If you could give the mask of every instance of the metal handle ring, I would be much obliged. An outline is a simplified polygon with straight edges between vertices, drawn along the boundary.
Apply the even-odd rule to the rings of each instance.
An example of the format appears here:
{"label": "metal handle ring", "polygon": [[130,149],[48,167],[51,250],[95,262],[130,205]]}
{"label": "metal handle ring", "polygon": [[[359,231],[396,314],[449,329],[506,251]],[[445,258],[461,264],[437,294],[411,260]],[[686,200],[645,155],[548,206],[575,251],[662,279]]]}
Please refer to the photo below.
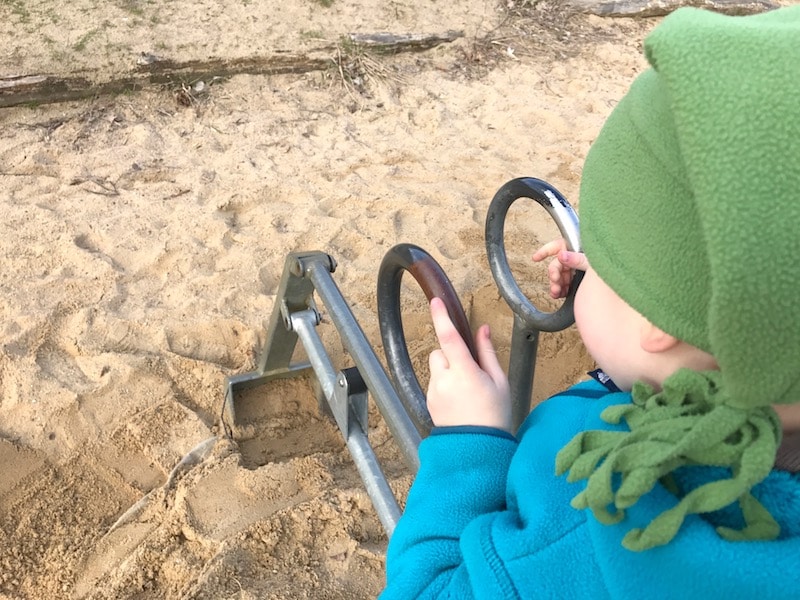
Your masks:
{"label": "metal handle ring", "polygon": [[400,399],[418,430],[423,437],[428,434],[433,426],[426,404],[425,395],[414,372],[409,355],[402,324],[400,293],[402,275],[406,271],[417,281],[429,302],[434,296],[442,299],[456,328],[468,346],[473,357],[477,360],[477,353],[467,317],[452,284],[441,267],[429,253],[417,246],[410,244],[399,244],[390,249],[385,256],[379,269],[377,295],[378,314],[381,335],[389,369]]}
{"label": "metal handle ring", "polygon": [[497,286],[501,294],[512,310],[528,327],[539,331],[554,332],[567,328],[574,322],[573,311],[574,294],[582,276],[580,272],[576,273],[564,302],[555,312],[545,312],[537,309],[521,290],[512,273],[508,263],[504,242],[504,226],[507,213],[511,205],[519,198],[533,199],[546,209],[555,222],[569,249],[575,251],[580,251],[579,222],[576,214],[566,199],[553,187],[541,180],[533,178],[517,178],[508,182],[497,191],[488,209],[486,221],[485,236],[488,259]]}

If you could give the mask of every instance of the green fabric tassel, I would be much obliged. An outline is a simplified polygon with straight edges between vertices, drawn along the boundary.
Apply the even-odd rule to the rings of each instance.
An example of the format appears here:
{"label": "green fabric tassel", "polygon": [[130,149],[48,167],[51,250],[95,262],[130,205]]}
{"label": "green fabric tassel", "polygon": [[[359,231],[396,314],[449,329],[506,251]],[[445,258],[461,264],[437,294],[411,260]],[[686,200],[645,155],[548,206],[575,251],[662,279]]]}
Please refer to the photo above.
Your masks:
{"label": "green fabric tassel", "polygon": [[[572,499],[572,506],[578,509],[589,508],[601,524],[619,523],[624,517],[624,509],[633,505],[659,482],[679,467],[689,465],[708,465],[731,468],[732,478],[707,483],[685,495],[677,505],[658,516],[646,528],[630,530],[622,545],[631,550],[641,551],[667,543],[675,536],[687,515],[711,512],[738,501],[746,526],[740,531],[719,527],[719,535],[730,540],[775,539],[780,529],[767,510],[750,493],[751,488],[766,477],[772,469],[781,434],[780,421],[771,406],[741,409],[728,406],[719,371],[700,372],[682,369],[666,380],[661,393],[640,382],[632,390],[633,403],[608,407],[601,416],[607,423],[618,424],[624,419],[631,431],[588,431],[578,434],[556,456],[556,474],[568,472],[567,481],[588,480],[585,489]],[[620,476],[620,484],[614,487],[615,474]]]}

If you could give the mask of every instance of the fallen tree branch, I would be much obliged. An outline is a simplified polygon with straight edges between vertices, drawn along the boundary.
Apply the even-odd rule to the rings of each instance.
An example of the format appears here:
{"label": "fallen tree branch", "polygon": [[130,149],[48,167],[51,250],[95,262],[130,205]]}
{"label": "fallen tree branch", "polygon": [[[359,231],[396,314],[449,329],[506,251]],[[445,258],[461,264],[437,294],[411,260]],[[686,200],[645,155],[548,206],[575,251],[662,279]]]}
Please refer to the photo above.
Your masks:
{"label": "fallen tree branch", "polygon": [[448,31],[441,34],[394,34],[386,32],[366,34],[360,33],[351,33],[348,37],[351,43],[363,48],[377,51],[383,53],[422,51],[432,48],[444,43],[450,43],[465,35],[463,31]]}
{"label": "fallen tree branch", "polygon": [[[308,54],[296,54],[278,51],[273,55],[248,57],[235,59],[213,58],[205,60],[177,61],[147,55],[147,60],[139,60],[130,71],[108,79],[96,79],[86,73],[58,74],[34,74],[0,77],[0,108],[28,104],[38,104],[77,100],[102,95],[116,94],[140,90],[153,85],[178,85],[190,81],[222,79],[241,74],[272,74],[303,73],[327,69],[336,63],[337,45],[321,47]],[[442,34],[349,34],[348,39],[354,47],[384,53],[396,53],[426,50],[463,36],[462,32],[449,31]]]}

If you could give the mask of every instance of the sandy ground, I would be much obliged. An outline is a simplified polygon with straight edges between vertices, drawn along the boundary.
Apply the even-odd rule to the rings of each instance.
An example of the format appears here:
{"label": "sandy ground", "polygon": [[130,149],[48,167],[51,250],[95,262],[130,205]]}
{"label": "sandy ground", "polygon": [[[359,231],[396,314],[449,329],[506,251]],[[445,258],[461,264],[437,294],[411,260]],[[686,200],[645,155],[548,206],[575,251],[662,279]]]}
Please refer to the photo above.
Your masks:
{"label": "sandy ground", "polygon": [[[423,53],[393,57],[358,56],[344,80],[338,68],[302,75],[236,76],[183,106],[170,88],[64,104],[5,109],[0,112],[0,343],[0,598],[73,598],[373,598],[382,587],[386,538],[336,426],[320,412],[307,379],[280,380],[237,398],[238,423],[230,440],[218,425],[225,376],[253,369],[287,252],[323,249],[340,262],[335,278],[376,350],[380,350],[374,287],[381,258],[394,243],[413,242],[429,250],[445,268],[475,324],[489,321],[503,361],[507,361],[512,318],[495,288],[485,257],[483,227],[486,209],[496,189],[513,176],[540,176],[575,200],[584,155],[609,111],[641,67],[640,38],[656,21],[564,19],[543,6],[520,17],[517,7],[468,2],[346,4],[335,0],[330,7],[307,1],[299,13],[266,15],[264,3],[241,2],[235,10],[195,10],[185,2],[166,3],[154,18],[155,3],[117,2],[106,8],[134,20],[169,52],[198,30],[217,54],[270,50],[270,44],[243,48],[267,21],[273,41],[307,31],[466,31],[464,39]],[[520,201],[510,212],[506,241],[513,267],[530,296],[542,302],[547,287],[529,259],[532,249],[556,234],[542,210]],[[534,395],[537,400],[577,379],[590,364],[574,331],[543,336]],[[64,68],[50,42],[25,46],[7,23],[33,27],[43,3],[16,1],[0,4],[5,75],[22,72],[17,58],[40,52],[40,71]],[[423,364],[434,343],[421,291],[408,284],[402,301],[414,364]],[[91,52],[100,34],[84,39],[86,32],[122,23],[84,8],[85,30],[67,30],[66,50],[82,48],[80,69],[105,68],[113,53]],[[401,500],[412,478],[373,406],[370,437]],[[193,447],[215,436],[203,461],[168,481],[169,472]],[[320,331],[335,365],[350,366],[334,328],[324,322]],[[133,54],[157,47],[137,35],[116,44]],[[47,22],[49,40],[64,32],[62,16]],[[117,518],[146,496],[131,518],[109,533]]]}

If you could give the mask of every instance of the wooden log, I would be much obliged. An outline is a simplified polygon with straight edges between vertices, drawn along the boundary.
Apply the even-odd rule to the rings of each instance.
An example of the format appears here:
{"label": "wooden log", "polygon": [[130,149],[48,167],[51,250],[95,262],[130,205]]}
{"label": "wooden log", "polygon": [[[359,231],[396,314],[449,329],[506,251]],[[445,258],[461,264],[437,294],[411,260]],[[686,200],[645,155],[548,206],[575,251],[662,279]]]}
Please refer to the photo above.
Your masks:
{"label": "wooden log", "polygon": [[[0,77],[0,108],[28,104],[38,104],[77,100],[101,95],[116,94],[138,90],[155,85],[179,85],[230,77],[239,74],[273,74],[302,73],[327,69],[334,65],[338,57],[348,52],[347,48],[327,44],[305,55],[278,51],[270,56],[257,56],[231,59],[219,58],[201,59],[181,62],[144,54],[131,70],[107,79],[96,78],[89,73],[31,74]],[[384,53],[396,53],[426,50],[463,36],[462,32],[449,31],[442,34],[393,34],[389,33],[351,34],[348,38],[353,47]]]}
{"label": "wooden log", "polygon": [[421,51],[429,49],[444,43],[450,43],[465,35],[463,31],[450,30],[441,34],[396,34],[385,32],[367,34],[359,33],[351,33],[348,37],[351,43],[362,48],[374,50],[383,53],[392,53],[410,51]]}

